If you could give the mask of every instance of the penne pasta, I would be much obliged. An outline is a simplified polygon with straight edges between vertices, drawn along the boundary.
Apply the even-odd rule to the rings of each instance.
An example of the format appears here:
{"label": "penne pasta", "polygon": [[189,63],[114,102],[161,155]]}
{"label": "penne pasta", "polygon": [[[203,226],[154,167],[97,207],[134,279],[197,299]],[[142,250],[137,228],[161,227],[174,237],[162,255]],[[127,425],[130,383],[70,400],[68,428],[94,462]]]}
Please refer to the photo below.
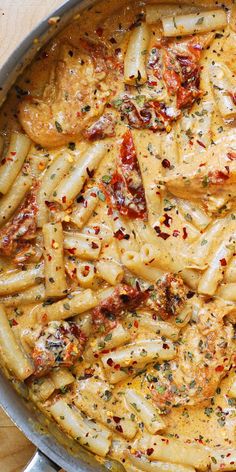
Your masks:
{"label": "penne pasta", "polygon": [[123,328],[124,327],[120,324],[116,324],[118,325],[111,331],[106,335],[98,338],[95,340],[91,342],[90,346],[93,353],[98,353],[108,349],[110,350],[125,344],[130,341],[131,337],[129,331]]}
{"label": "penne pasta", "polygon": [[181,15],[166,17],[162,18],[162,21],[164,36],[179,36],[188,35],[196,33],[204,33],[215,30],[223,29],[227,24],[227,17],[225,11],[222,9],[216,9],[218,10],[203,11],[196,13],[185,15]]}
{"label": "penne pasta", "polygon": [[188,444],[178,440],[155,435],[156,436],[147,436],[140,440],[137,445],[138,449],[144,452],[144,456],[147,449],[153,450],[151,455],[147,458],[152,461],[157,460],[165,462],[169,462],[182,465],[191,467],[196,468],[201,471],[206,471],[210,463],[210,460],[208,452],[203,446],[198,445]]}
{"label": "penne pasta", "polygon": [[194,205],[190,202],[181,199],[177,199],[177,205],[184,217],[187,221],[191,221],[193,225],[197,227],[198,229],[203,230],[208,226],[211,221],[211,218],[204,212],[198,207]]}
{"label": "penne pasta", "polygon": [[228,265],[227,265],[224,276],[224,281],[227,283],[235,283],[236,281],[236,258],[234,255],[233,257]]}
{"label": "penne pasta", "polygon": [[79,233],[64,233],[64,247],[71,255],[76,256],[83,259],[90,260],[96,260],[98,257],[101,250],[101,241],[97,236],[93,236]]}
{"label": "penne pasta", "polygon": [[153,319],[148,313],[138,311],[138,315],[141,317],[138,319],[138,323],[140,327],[146,329],[149,333],[151,330],[151,332],[156,334],[160,336],[166,337],[172,340],[173,341],[177,341],[177,340],[179,336],[179,329],[178,329],[170,323]]}
{"label": "penne pasta", "polygon": [[44,268],[43,264],[40,264],[27,268],[27,270],[15,270],[4,274],[0,276],[0,295],[8,295],[28,288],[32,286],[40,283],[44,277]]}
{"label": "penne pasta", "polygon": [[193,5],[177,4],[172,4],[158,3],[156,4],[150,4],[146,6],[146,20],[147,24],[154,24],[161,20],[165,16],[175,16],[183,14],[192,13],[197,13],[198,9],[198,7]]}
{"label": "penne pasta", "polygon": [[98,302],[96,297],[94,293],[89,289],[88,289],[80,293],[71,293],[69,298],[64,299],[50,305],[42,306],[37,306],[37,317],[39,322],[44,323],[48,323],[49,321],[66,319],[87,311],[92,308],[96,306]]}
{"label": "penne pasta", "polygon": [[31,287],[22,291],[3,297],[0,298],[0,303],[7,307],[9,306],[13,307],[17,307],[17,306],[26,304],[37,303],[45,301],[47,297],[46,296],[45,288],[44,284],[40,284]]}
{"label": "penne pasta", "polygon": [[39,379],[34,379],[29,385],[29,393],[30,399],[31,399],[36,403],[40,402],[44,402],[53,394],[55,390],[55,386],[51,378],[47,377],[43,377]]}
{"label": "penne pasta", "polygon": [[72,203],[74,199],[81,191],[85,182],[88,178],[91,173],[97,168],[108,150],[108,145],[102,142],[98,142],[91,146],[80,156],[78,160],[72,168],[69,173],[58,185],[53,192],[52,196],[54,201],[60,203],[63,208],[68,208]]}
{"label": "penne pasta", "polygon": [[121,259],[124,266],[132,272],[139,277],[140,277],[151,282],[156,282],[163,274],[163,272],[155,267],[151,267],[145,266],[144,265],[141,258],[139,253],[135,251],[128,251],[123,254],[123,255]]}
{"label": "penne pasta", "polygon": [[232,84],[230,81],[230,75],[234,77],[233,75],[225,64],[218,62],[214,62],[214,64],[211,64],[209,71],[210,79],[213,91],[217,106],[221,114],[224,119],[234,119],[236,116],[236,106],[230,92],[235,90],[235,84],[236,86],[235,77]]}
{"label": "penne pasta", "polygon": [[[87,415],[98,421],[111,430],[121,434],[128,439],[132,439],[135,435],[137,431],[137,426],[134,421],[128,418],[128,415],[118,411],[117,408],[119,404],[117,400],[107,400],[107,396],[106,393],[109,386],[104,382],[97,380],[93,380],[89,382],[85,381],[78,382],[77,387],[77,394],[74,401],[76,406]],[[93,404],[93,408],[91,410],[91,403]]]}
{"label": "penne pasta", "polygon": [[0,226],[4,225],[10,218],[14,213],[30,188],[32,184],[32,179],[28,174],[20,173],[18,177],[17,177],[9,191],[0,200]]}
{"label": "penne pasta", "polygon": [[146,428],[151,434],[155,434],[159,431],[165,429],[165,424],[163,420],[160,415],[151,402],[147,400],[144,396],[138,393],[132,389],[128,389],[125,393],[125,399],[127,403],[129,408],[137,415],[144,424]]}
{"label": "penne pasta", "polygon": [[99,189],[96,187],[92,187],[82,194],[77,199],[77,203],[75,202],[72,208],[72,211],[69,217],[72,222],[76,225],[78,229],[81,229],[87,222],[98,204],[99,200],[98,193]]}
{"label": "penne pasta", "polygon": [[[70,436],[76,440],[82,445],[96,454],[103,457],[107,455],[111,443],[110,438],[110,434],[98,434],[98,430],[96,430],[96,425],[94,425],[94,429],[87,425],[78,412],[68,406],[65,400],[59,399],[48,408],[51,414],[64,431],[66,431]],[[101,425],[99,425],[99,429],[101,429]],[[102,431],[106,433],[106,429]]]}
{"label": "penne pasta", "polygon": [[236,283],[228,283],[226,284],[221,284],[216,293],[216,295],[225,300],[227,300],[235,302],[236,300]]}
{"label": "penne pasta", "polygon": [[171,360],[175,355],[175,349],[173,344],[170,340],[163,347],[163,342],[160,338],[160,340],[141,341],[137,341],[135,344],[131,344],[116,350],[108,354],[103,355],[101,358],[104,368],[109,370],[109,368],[115,365],[118,365],[122,367],[126,367],[133,364],[135,361],[135,364],[147,364],[155,360],[163,361],[164,360]]}
{"label": "penne pasta", "polygon": [[145,456],[137,457],[136,455],[129,453],[125,454],[132,464],[138,468],[135,470],[139,470],[149,472],[195,472],[195,468],[190,466],[170,463],[170,462],[155,461],[151,461],[144,457]]}
{"label": "penne pasta", "polygon": [[97,275],[107,282],[112,285],[116,285],[120,283],[122,280],[124,276],[124,271],[121,265],[117,262],[110,259],[101,259],[97,262],[96,267],[97,271]]}
{"label": "penne pasta", "polygon": [[29,377],[34,371],[34,369],[26,355],[23,352],[17,342],[13,332],[11,328],[3,306],[0,304],[0,356],[2,360],[9,370],[16,378],[22,381]]}
{"label": "penne pasta", "polygon": [[49,219],[49,212],[45,202],[50,202],[50,198],[54,190],[59,184],[61,181],[67,174],[72,165],[73,161],[73,157],[68,153],[64,152],[58,156],[51,162],[49,166],[46,170],[42,178],[41,186],[39,190],[37,198],[38,208],[37,223],[38,227],[42,227]]}
{"label": "penne pasta", "polygon": [[124,64],[124,83],[134,85],[145,83],[147,81],[146,62],[146,56],[150,37],[150,33],[148,27],[145,23],[142,23],[134,29],[131,33],[125,57]]}
{"label": "penne pasta", "polygon": [[228,263],[232,257],[235,250],[235,236],[233,235],[221,242],[212,258],[211,259],[206,270],[203,274],[199,282],[198,289],[199,293],[210,295],[214,294],[220,281],[223,279],[225,267]]}
{"label": "penne pasta", "polygon": [[50,297],[62,296],[66,293],[67,287],[65,272],[64,258],[63,251],[63,229],[61,223],[48,223],[43,226],[44,250],[45,281],[46,291],[46,295]]}
{"label": "penne pasta", "polygon": [[64,368],[57,368],[59,369],[54,369],[50,374],[50,378],[54,385],[54,388],[63,390],[65,387],[73,383],[75,380],[74,376],[71,373],[68,369]]}
{"label": "penne pasta", "polygon": [[15,132],[13,132],[10,137],[10,141],[8,150],[0,169],[0,193],[5,194],[7,193],[14,182],[23,165],[29,150],[31,142],[29,138],[25,135]]}

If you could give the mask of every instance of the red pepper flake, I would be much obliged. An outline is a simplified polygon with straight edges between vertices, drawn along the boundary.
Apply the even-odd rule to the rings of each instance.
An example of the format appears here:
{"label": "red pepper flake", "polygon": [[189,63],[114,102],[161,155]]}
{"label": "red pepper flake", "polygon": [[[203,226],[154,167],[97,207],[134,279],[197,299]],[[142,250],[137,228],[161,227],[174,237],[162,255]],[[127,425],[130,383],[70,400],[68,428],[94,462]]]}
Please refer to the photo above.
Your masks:
{"label": "red pepper flake", "polygon": [[153,314],[152,317],[153,320],[156,320],[157,318],[156,314]]}
{"label": "red pepper flake", "polygon": [[201,167],[206,166],[206,163],[202,163],[198,166]]}
{"label": "red pepper flake", "polygon": [[165,240],[169,238],[170,236],[170,234],[163,232],[161,232],[161,230],[159,226],[155,226],[154,229],[156,232],[158,236],[159,237],[160,237]]}
{"label": "red pepper flake", "polygon": [[94,174],[94,170],[91,170],[91,172],[87,166],[86,171],[87,173],[89,178],[92,178]]}
{"label": "red pepper flake", "polygon": [[231,160],[231,161],[235,159],[236,159],[236,152],[230,151],[232,152],[228,152],[227,154],[227,158]]}
{"label": "red pepper flake", "polygon": [[139,327],[139,324],[137,320],[135,320],[134,323],[134,327],[137,328]]}
{"label": "red pepper flake", "polygon": [[186,227],[183,227],[183,234],[182,238],[185,240],[188,236],[187,229],[186,231]]}
{"label": "red pepper flake", "polygon": [[93,226],[93,227],[95,234],[95,235],[99,234],[100,230],[100,227],[98,226]]}
{"label": "red pepper flake", "polygon": [[205,144],[201,141],[200,140],[196,140],[199,145],[204,148],[206,148]]}
{"label": "red pepper flake", "polygon": [[13,156],[17,155],[16,154],[16,152],[11,152],[10,154]]}
{"label": "red pepper flake", "polygon": [[215,370],[217,372],[222,372],[224,370],[224,366],[222,365],[220,365],[216,367]]}
{"label": "red pepper flake", "polygon": [[172,234],[174,238],[175,237],[178,237],[180,235],[180,231],[178,230],[174,230]]}
{"label": "red pepper flake", "polygon": [[99,247],[98,244],[96,244],[93,240],[91,244],[92,248],[93,249],[97,249]]}
{"label": "red pepper flake", "polygon": [[120,423],[121,419],[121,418],[117,416],[113,416],[113,419],[116,424]]}
{"label": "red pepper flake", "polygon": [[[115,55],[119,55],[121,52],[121,48],[116,48],[115,51]],[[108,105],[108,104],[107,103],[107,105]]]}
{"label": "red pepper flake", "polygon": [[10,320],[11,324],[11,326],[17,326],[18,324],[18,323],[15,319],[11,319],[13,320]]}
{"label": "red pepper flake", "polygon": [[117,42],[115,38],[113,37],[112,36],[109,40],[111,44],[116,44]]}
{"label": "red pepper flake", "polygon": [[164,215],[165,220],[164,218],[163,224],[167,227],[169,228],[171,223],[173,219],[173,218],[166,213]]}
{"label": "red pepper flake", "polygon": [[169,345],[167,343],[163,343],[163,349],[166,349],[164,350],[169,349]]}
{"label": "red pepper flake", "polygon": [[107,363],[110,367],[113,366],[113,360],[110,358],[108,358]]}
{"label": "red pepper flake", "polygon": [[167,159],[163,159],[162,162],[162,166],[165,168],[170,168],[171,164],[169,160]]}
{"label": "red pepper flake", "polygon": [[104,31],[103,28],[99,27],[96,29],[96,33],[100,38],[102,36]]}
{"label": "red pepper flake", "polygon": [[220,262],[221,266],[226,266],[227,264],[227,262],[225,258],[221,258],[223,259],[220,259]]}
{"label": "red pepper flake", "polygon": [[62,203],[64,203],[65,204],[67,199],[66,196],[63,196],[62,199]]}
{"label": "red pepper flake", "polygon": [[128,240],[130,237],[130,235],[124,233],[121,228],[114,233],[114,237],[119,240],[123,240],[124,239]]}
{"label": "red pepper flake", "polygon": [[153,454],[154,450],[153,448],[148,448],[146,452],[147,455],[149,456]]}
{"label": "red pepper flake", "polygon": [[94,355],[95,358],[98,358],[99,356],[96,352]]}
{"label": "red pepper flake", "polygon": [[123,429],[121,425],[117,425],[116,428],[117,431],[121,433],[123,433]]}
{"label": "red pepper flake", "polygon": [[114,367],[115,370],[120,370],[120,365],[118,364],[117,363]]}
{"label": "red pepper flake", "polygon": [[46,256],[48,257],[48,261],[51,261],[52,260],[52,256],[49,254]]}
{"label": "red pepper flake", "polygon": [[74,255],[76,252],[76,248],[69,248],[68,251],[70,254]]}

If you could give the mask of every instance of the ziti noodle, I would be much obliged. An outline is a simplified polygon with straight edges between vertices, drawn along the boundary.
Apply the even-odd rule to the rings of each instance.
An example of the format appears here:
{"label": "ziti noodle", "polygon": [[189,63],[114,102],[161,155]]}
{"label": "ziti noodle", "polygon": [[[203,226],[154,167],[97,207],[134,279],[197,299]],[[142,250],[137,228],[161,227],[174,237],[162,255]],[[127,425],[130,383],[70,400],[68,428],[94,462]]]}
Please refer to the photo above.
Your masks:
{"label": "ziti noodle", "polygon": [[23,382],[32,402],[67,435],[95,454],[101,462],[107,456],[121,462],[127,472],[147,471],[180,472],[236,470],[235,436],[236,424],[235,326],[236,315],[236,9],[231,0],[224,3],[189,0],[176,2],[102,0],[75,17],[38,55],[12,88],[0,113],[0,348],[1,366],[14,383]]}

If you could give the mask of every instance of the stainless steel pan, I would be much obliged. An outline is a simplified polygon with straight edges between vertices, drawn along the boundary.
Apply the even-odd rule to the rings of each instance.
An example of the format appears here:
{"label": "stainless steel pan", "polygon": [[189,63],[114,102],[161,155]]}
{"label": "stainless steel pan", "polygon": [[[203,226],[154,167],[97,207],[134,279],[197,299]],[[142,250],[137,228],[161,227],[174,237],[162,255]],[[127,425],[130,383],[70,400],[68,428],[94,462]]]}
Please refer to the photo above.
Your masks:
{"label": "stainless steel pan", "polygon": [[[67,441],[66,447],[62,442],[63,436],[53,425],[47,425],[47,431],[43,425],[43,419],[33,406],[28,403],[21,396],[17,394],[12,385],[0,371],[0,405],[17,426],[38,449],[30,464],[26,467],[25,472],[54,472],[62,468],[69,472],[81,472],[104,471],[104,467],[101,466],[90,453],[84,450],[72,441]],[[23,69],[32,59],[37,50],[61,28],[66,24],[75,12],[94,4],[97,0],[68,0],[58,9],[52,13],[39,24],[26,38],[9,58],[0,71],[0,104],[3,102],[9,89]],[[52,16],[60,16],[61,20],[57,26],[49,27],[48,19]],[[39,38],[39,42],[35,44],[34,39]],[[42,435],[42,428],[44,432]]]}

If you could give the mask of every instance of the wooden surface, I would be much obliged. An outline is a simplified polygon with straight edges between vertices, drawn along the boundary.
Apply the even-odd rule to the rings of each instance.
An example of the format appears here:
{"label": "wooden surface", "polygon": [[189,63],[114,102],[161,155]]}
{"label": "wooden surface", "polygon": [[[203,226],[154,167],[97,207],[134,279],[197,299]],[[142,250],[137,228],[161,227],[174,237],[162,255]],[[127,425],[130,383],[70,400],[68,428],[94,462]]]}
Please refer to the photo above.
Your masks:
{"label": "wooden surface", "polygon": [[[63,0],[0,0],[0,67],[28,32],[48,14],[63,3]],[[5,414],[0,409],[0,472],[22,472],[24,467],[32,456],[35,448],[11,422]]]}

